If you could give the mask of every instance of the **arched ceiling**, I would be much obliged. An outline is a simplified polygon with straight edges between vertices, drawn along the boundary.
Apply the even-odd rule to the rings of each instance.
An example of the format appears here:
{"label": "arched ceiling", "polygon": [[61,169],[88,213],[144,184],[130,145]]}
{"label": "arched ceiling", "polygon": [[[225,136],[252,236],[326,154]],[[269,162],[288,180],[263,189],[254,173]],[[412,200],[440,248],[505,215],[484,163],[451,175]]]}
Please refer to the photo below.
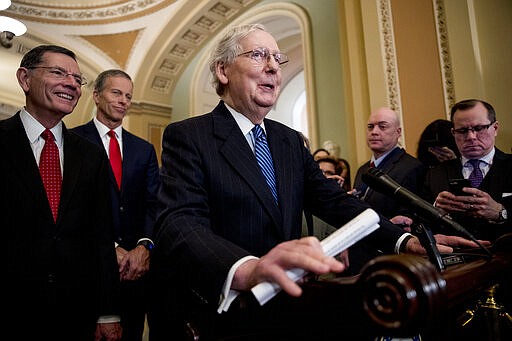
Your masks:
{"label": "arched ceiling", "polygon": [[[189,62],[202,47],[229,22],[262,0],[13,0],[10,8],[0,13],[13,17],[25,23],[28,29],[25,35],[14,38],[13,45],[10,49],[0,48],[0,58],[3,63],[18,63],[14,65],[1,65],[7,69],[15,71],[23,54],[29,49],[39,44],[56,44],[65,46],[77,53],[82,71],[88,79],[94,79],[100,71],[110,68],[120,68],[126,70],[134,78],[135,84],[134,100],[164,106],[170,105],[172,91],[177,81]],[[12,79],[8,78],[12,89]]]}

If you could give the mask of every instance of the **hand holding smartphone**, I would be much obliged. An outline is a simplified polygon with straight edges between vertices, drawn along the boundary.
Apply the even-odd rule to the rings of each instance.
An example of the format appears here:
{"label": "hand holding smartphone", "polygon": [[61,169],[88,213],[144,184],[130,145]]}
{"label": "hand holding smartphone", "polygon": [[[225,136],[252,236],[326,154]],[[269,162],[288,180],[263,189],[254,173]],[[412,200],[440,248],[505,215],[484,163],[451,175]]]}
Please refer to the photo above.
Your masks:
{"label": "hand holding smartphone", "polygon": [[462,179],[450,179],[449,182],[449,188],[451,193],[458,196],[468,196],[471,194],[462,191],[463,186],[464,187],[471,187],[471,182],[467,179]]}

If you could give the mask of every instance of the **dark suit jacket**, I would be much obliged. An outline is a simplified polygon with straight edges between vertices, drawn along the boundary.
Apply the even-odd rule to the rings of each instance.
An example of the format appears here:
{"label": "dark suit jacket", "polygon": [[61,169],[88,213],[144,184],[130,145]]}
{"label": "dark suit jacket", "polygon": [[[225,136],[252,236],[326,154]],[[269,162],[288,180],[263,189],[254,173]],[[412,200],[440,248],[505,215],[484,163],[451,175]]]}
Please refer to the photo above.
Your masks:
{"label": "dark suit jacket", "polygon": [[[153,145],[123,129],[122,133],[123,143],[122,180],[121,189],[119,189],[110,166],[109,169],[109,178],[112,201],[112,211],[116,241],[125,249],[130,250],[134,248],[138,240],[142,238],[148,238],[153,239],[153,230],[158,210],[157,193],[160,183],[158,163]],[[100,146],[106,156],[101,138],[92,120],[86,124],[70,130]]]}
{"label": "dark suit jacket", "polygon": [[[418,193],[422,185],[426,170],[425,166],[418,160],[410,155],[403,148],[397,147],[381,161],[378,168],[383,172],[389,176],[398,183],[414,193]],[[392,197],[377,191],[366,185],[362,179],[362,175],[366,173],[370,167],[370,160],[358,169],[354,183],[354,188],[360,190],[362,199],[374,208],[379,213],[390,219],[397,215],[402,215],[413,217],[414,212],[402,205]],[[354,275],[359,273],[364,265],[370,260],[382,254],[382,250],[377,250],[364,241],[355,244],[350,250],[349,255],[350,265],[349,269],[344,273],[347,275]]]}
{"label": "dark suit jacket", "polygon": [[[414,193],[420,195],[426,171],[425,166],[417,159],[407,153],[404,149],[397,147],[379,164],[378,168],[402,186]],[[412,217],[413,213],[409,208],[405,207],[392,197],[374,190],[369,187],[363,200],[368,203],[380,213],[389,219],[397,215],[404,215]],[[362,175],[366,173],[370,167],[370,162],[368,161],[358,169],[353,187],[357,189],[363,188],[367,188],[362,179]]]}
{"label": "dark suit jacket", "polygon": [[[336,182],[325,178],[308,150],[304,146],[300,133],[269,119],[264,120],[269,147],[274,161],[278,189],[279,207],[275,202],[256,161],[255,156],[233,117],[222,102],[210,113],[168,125],[163,138],[161,202],[166,206],[155,227],[156,245],[152,260],[152,272],[159,277],[159,284],[166,278],[189,289],[216,308],[223,283],[231,266],[242,257],[249,255],[262,256],[278,243],[300,237],[302,214],[304,207],[333,226],[342,226],[369,206],[343,191]],[[382,221],[381,227],[371,237],[391,253],[402,231],[386,221]]]}
{"label": "dark suit jacket", "polygon": [[[118,314],[117,303],[118,275],[116,257],[114,252],[107,175],[108,161],[98,147],[70,132],[63,126],[64,150],[64,170],[60,204],[57,222],[54,223],[37,164],[21,121],[19,113],[12,117],[0,122],[0,154],[3,158],[0,174],[1,183],[0,200],[0,222],[4,243],[1,254],[7,269],[2,281],[7,287],[4,303],[14,320],[22,320],[25,327],[20,333],[33,331],[42,339],[53,336],[44,334],[44,330],[37,330],[33,323],[50,320],[56,335],[62,329],[56,325],[66,324],[69,319],[91,323],[93,328],[99,315]],[[79,330],[75,331],[71,338],[79,340]]]}
{"label": "dark suit jacket", "polygon": [[[496,150],[492,165],[478,188],[486,192],[496,201],[504,205],[507,210],[509,217],[508,221],[502,224],[491,223],[484,219],[477,219],[454,213],[450,215],[477,238],[494,241],[499,235],[512,232],[512,225],[510,217],[512,210],[512,155],[503,152],[496,148]],[[454,179],[463,178],[461,159],[456,159],[443,162],[427,172],[424,191],[425,198],[430,202],[434,203],[437,196],[441,191],[449,191],[449,180]],[[456,234],[456,231],[450,231],[450,234]]]}

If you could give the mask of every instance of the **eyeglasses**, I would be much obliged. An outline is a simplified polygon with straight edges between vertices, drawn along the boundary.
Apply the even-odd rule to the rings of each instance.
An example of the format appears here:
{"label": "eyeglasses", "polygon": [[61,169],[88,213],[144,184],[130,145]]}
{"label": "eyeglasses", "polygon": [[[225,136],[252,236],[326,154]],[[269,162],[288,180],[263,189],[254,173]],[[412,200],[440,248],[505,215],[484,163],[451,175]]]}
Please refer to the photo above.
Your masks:
{"label": "eyeglasses", "polygon": [[492,122],[486,125],[478,125],[473,127],[469,127],[454,129],[452,129],[453,134],[466,135],[470,132],[469,131],[473,132],[477,134],[483,134],[490,126],[494,124],[494,122]]}
{"label": "eyeglasses", "polygon": [[271,55],[276,63],[277,62],[281,66],[289,61],[288,56],[282,53],[270,53],[268,49],[264,48],[256,48],[256,49],[238,54],[237,57],[244,55],[249,55],[250,58],[254,60],[260,64],[267,63],[270,61]]}
{"label": "eyeglasses", "polygon": [[336,173],[332,171],[328,170],[322,170],[323,175],[326,176],[332,176],[336,175]]}
{"label": "eyeglasses", "polygon": [[65,70],[59,67],[36,66],[35,66],[31,67],[28,67],[28,69],[44,69],[48,71],[51,76],[55,79],[59,80],[63,80],[67,78],[68,76],[72,76],[76,83],[82,86],[87,84],[87,80],[86,80],[85,76],[79,74],[71,73],[66,72]]}

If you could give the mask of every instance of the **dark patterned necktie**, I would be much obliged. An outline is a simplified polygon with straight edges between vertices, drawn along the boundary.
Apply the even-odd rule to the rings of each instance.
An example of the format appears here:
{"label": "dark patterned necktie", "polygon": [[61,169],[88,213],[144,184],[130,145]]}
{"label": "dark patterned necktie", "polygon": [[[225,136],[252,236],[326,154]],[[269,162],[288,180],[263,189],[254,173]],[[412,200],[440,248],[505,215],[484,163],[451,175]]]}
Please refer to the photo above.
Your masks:
{"label": "dark patterned necktie", "polygon": [[269,187],[277,204],[278,200],[275,175],[272,157],[268,146],[265,134],[262,129],[260,125],[255,125],[252,130],[255,140],[255,155],[259,166],[264,176]]}
{"label": "dark patterned necktie", "polygon": [[58,212],[62,182],[62,175],[60,165],[60,160],[58,147],[56,145],[54,136],[50,130],[46,129],[41,135],[45,142],[40,156],[39,167],[40,173],[51,209],[54,220],[56,223]]}
{"label": "dark patterned necktie", "polygon": [[468,163],[472,164],[473,170],[469,176],[470,184],[471,182],[472,187],[477,188],[478,188],[483,180],[483,175],[479,165],[482,161],[477,159],[472,159],[468,161]]}
{"label": "dark patterned necktie", "polygon": [[114,130],[109,130],[108,134],[110,138],[109,145],[109,159],[118,187],[121,188],[122,174],[122,161],[119,143],[118,142]]}

